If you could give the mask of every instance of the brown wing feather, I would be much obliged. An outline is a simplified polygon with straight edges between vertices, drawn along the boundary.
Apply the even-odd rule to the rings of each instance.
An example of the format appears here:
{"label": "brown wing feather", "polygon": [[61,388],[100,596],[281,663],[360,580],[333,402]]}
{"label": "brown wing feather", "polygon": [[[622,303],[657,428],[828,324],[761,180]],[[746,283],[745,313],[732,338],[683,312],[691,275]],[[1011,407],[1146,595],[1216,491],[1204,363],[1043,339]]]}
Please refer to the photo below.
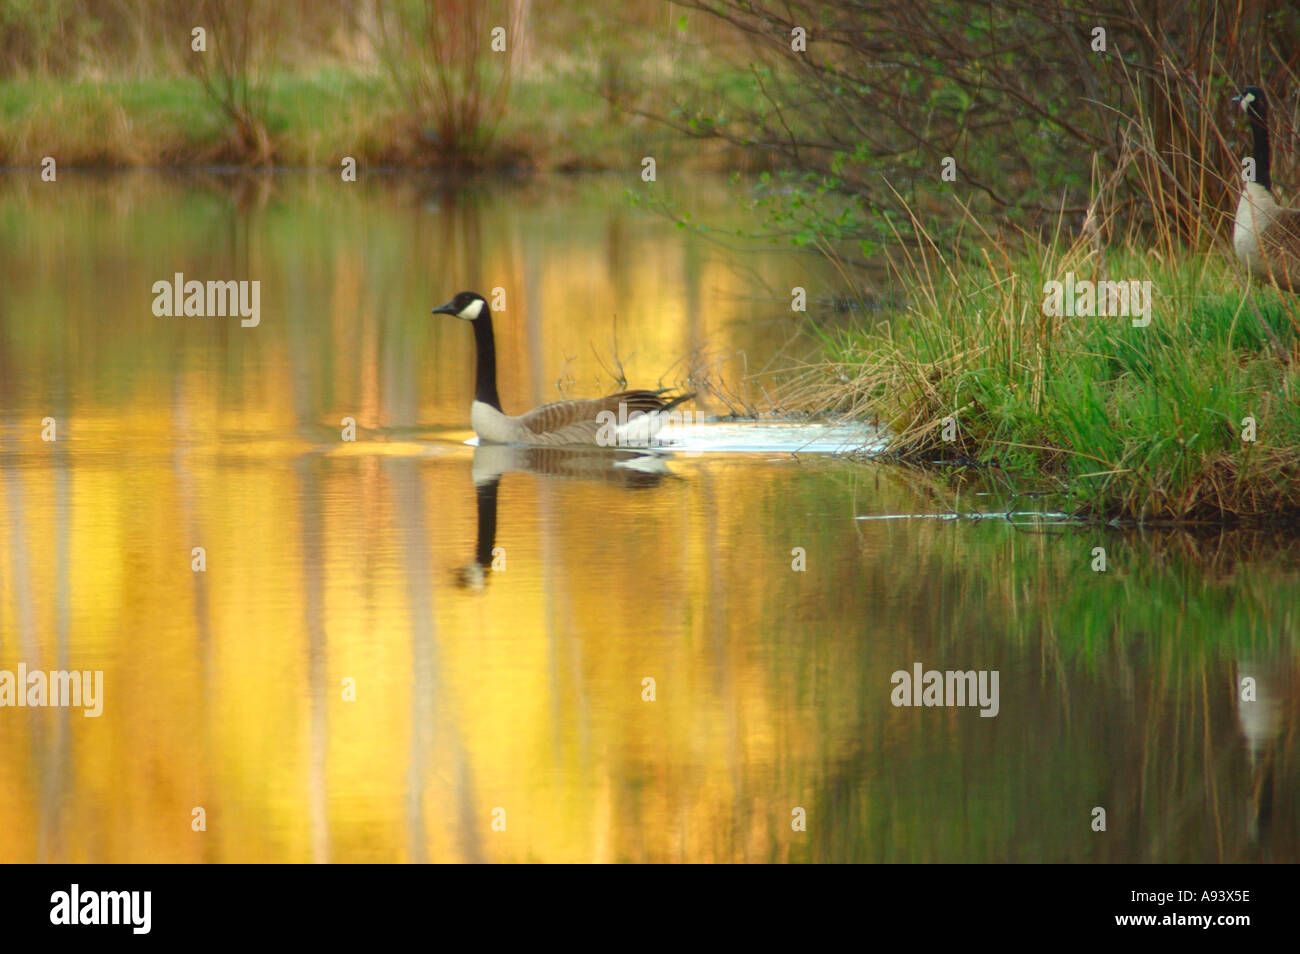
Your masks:
{"label": "brown wing feather", "polygon": [[622,416],[627,417],[638,411],[645,413],[662,410],[681,402],[683,396],[664,391],[630,390],[595,399],[573,399],[543,405],[519,417],[520,424],[539,437],[557,436],[563,432],[569,437],[589,431],[593,439],[600,426],[597,416],[606,411],[620,417],[620,406],[625,404],[626,410]]}
{"label": "brown wing feather", "polygon": [[1300,291],[1300,209],[1280,209],[1259,234],[1259,245],[1270,274],[1280,287],[1293,291]]}
{"label": "brown wing feather", "polygon": [[578,399],[555,402],[537,407],[518,418],[519,423],[530,432],[539,436],[555,434],[574,425],[589,422],[594,425],[596,415],[603,409],[600,401]]}

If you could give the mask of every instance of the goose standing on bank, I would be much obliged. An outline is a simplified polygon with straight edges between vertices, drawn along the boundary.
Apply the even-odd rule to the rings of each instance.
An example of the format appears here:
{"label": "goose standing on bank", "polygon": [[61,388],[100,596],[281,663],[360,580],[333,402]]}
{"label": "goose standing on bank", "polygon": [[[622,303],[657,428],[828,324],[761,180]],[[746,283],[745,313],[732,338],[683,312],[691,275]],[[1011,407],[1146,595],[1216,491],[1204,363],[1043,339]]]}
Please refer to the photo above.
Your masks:
{"label": "goose standing on bank", "polygon": [[1300,291],[1300,210],[1282,208],[1277,204],[1272,193],[1267,101],[1262,90],[1255,86],[1248,86],[1232,100],[1243,108],[1253,133],[1254,180],[1244,183],[1235,218],[1233,240],[1235,254],[1251,274],[1290,291]]}
{"label": "goose standing on bank", "polygon": [[483,296],[473,292],[460,292],[448,303],[434,309],[432,313],[454,316],[471,322],[474,326],[477,358],[475,395],[471,407],[471,425],[482,442],[504,444],[553,445],[648,446],[664,422],[664,413],[692,398],[694,394],[672,394],[669,389],[622,391],[602,398],[566,400],[542,405],[522,415],[511,416],[504,413],[497,393],[494,337],[490,311]]}

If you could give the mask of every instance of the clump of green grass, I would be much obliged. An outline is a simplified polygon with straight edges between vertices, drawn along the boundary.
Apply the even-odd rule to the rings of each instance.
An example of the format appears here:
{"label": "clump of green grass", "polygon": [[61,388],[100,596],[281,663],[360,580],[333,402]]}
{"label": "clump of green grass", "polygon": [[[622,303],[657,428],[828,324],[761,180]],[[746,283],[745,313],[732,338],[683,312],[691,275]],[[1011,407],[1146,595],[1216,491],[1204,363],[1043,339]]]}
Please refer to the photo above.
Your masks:
{"label": "clump of green grass", "polygon": [[[903,313],[872,326],[823,333],[827,361],[803,371],[782,397],[784,402],[881,421],[890,431],[889,456],[911,462],[962,462],[998,468],[1018,483],[1052,483],[1075,502],[1081,515],[1149,521],[1252,521],[1300,518],[1300,346],[1300,312],[1294,298],[1247,281],[1232,259],[1220,251],[1172,258],[1127,242],[1117,249],[1029,241],[1011,256],[989,239],[990,254],[944,258],[928,240],[901,265],[911,299]],[[1150,326],[1135,327],[1124,317],[1050,317],[1043,314],[1044,282],[1076,278],[1152,281],[1154,296]],[[944,440],[944,422],[950,417],[956,424],[955,440]],[[1250,418],[1256,440],[1244,440]]]}

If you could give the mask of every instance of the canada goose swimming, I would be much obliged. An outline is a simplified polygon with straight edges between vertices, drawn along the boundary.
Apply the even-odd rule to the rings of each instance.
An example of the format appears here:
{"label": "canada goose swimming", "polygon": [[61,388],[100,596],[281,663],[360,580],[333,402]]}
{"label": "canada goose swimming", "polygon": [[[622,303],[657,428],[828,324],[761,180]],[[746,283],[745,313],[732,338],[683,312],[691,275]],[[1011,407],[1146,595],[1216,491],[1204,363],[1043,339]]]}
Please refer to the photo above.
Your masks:
{"label": "canada goose swimming", "polygon": [[1272,193],[1267,105],[1265,95],[1259,87],[1248,86],[1232,101],[1239,104],[1245,113],[1253,133],[1254,180],[1245,182],[1236,212],[1233,240],[1235,254],[1251,274],[1291,291],[1300,291],[1300,210],[1282,208],[1277,204]]}
{"label": "canada goose swimming", "polygon": [[504,414],[497,392],[494,339],[490,311],[483,296],[473,292],[460,292],[449,302],[433,310],[434,314],[450,315],[473,322],[477,355],[475,396],[471,406],[471,425],[481,441],[500,444],[553,445],[585,445],[646,447],[664,422],[663,414],[695,395],[691,394],[671,394],[669,389],[623,391],[602,398],[566,400],[542,405],[520,416]]}

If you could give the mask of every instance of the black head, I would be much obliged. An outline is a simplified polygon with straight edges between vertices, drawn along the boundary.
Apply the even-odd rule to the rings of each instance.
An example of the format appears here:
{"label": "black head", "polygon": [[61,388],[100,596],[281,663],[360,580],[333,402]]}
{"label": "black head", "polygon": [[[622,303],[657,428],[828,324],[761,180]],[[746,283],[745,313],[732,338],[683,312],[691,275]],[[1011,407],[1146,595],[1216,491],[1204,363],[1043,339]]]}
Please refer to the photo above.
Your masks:
{"label": "black head", "polygon": [[457,294],[452,300],[437,308],[433,309],[432,313],[448,315],[468,320],[475,320],[487,311],[485,298],[474,292],[463,291]]}
{"label": "black head", "polygon": [[1262,89],[1256,86],[1246,86],[1239,95],[1233,97],[1232,101],[1240,106],[1252,124],[1265,125],[1267,121],[1267,99]]}

